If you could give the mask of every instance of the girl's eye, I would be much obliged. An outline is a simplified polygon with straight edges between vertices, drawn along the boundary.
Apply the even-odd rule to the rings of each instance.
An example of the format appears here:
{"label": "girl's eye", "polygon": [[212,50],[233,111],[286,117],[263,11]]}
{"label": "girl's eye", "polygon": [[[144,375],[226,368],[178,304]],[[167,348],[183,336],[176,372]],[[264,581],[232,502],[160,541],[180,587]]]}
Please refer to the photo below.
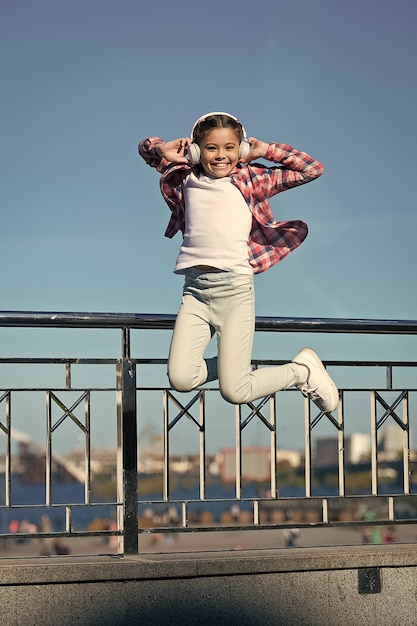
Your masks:
{"label": "girl's eye", "polygon": [[[217,146],[209,145],[207,145],[203,148],[208,151],[213,151],[217,150]],[[232,145],[225,146],[225,150],[230,151],[232,151],[237,147],[232,144]]]}

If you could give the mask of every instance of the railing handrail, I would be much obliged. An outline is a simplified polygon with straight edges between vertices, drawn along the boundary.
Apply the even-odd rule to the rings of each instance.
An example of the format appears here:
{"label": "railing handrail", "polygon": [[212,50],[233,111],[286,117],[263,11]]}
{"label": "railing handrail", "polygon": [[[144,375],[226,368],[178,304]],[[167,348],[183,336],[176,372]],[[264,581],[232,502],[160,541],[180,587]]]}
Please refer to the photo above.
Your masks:
{"label": "railing handrail", "polygon": [[[0,327],[35,327],[78,328],[121,328],[159,330],[172,329],[177,315],[171,314],[80,312],[46,312],[0,311]],[[389,334],[417,334],[417,320],[354,319],[346,318],[319,318],[256,316],[255,331],[304,332],[342,333]]]}

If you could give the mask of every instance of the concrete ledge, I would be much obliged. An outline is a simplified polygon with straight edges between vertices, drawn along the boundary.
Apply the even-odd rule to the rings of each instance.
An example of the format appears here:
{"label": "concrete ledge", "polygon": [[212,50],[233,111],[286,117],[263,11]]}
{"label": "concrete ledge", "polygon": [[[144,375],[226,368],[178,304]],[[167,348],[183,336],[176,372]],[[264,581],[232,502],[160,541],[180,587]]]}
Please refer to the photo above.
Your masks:
{"label": "concrete ledge", "polygon": [[215,551],[211,552],[140,555],[127,557],[120,556],[53,557],[39,557],[20,559],[12,558],[0,559],[0,586],[11,585],[46,584],[79,582],[137,580],[204,577],[209,576],[230,576],[241,574],[326,571],[375,567],[417,567],[417,544],[408,545],[396,544],[395,545],[307,548],[267,550]]}
{"label": "concrete ledge", "polygon": [[115,556],[11,558],[0,559],[0,614],[2,626],[31,626],[37,624],[44,626],[89,625],[127,626],[131,624],[204,626],[214,624],[248,626],[281,624],[287,626],[348,626],[365,623],[369,626],[386,626],[399,623],[403,626],[415,626],[417,611],[417,547],[414,543],[389,545],[265,550],[240,550],[223,552],[175,553],[128,557]]}

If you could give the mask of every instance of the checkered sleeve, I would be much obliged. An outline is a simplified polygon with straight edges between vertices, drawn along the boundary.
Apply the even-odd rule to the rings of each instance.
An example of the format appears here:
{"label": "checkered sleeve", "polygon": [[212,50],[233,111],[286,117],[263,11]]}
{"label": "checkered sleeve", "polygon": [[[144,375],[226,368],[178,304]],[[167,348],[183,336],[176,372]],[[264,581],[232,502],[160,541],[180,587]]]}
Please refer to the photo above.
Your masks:
{"label": "checkered sleeve", "polygon": [[258,188],[262,187],[263,193],[269,197],[286,190],[313,181],[322,175],[324,168],[322,164],[305,152],[297,150],[288,144],[278,143],[270,143],[265,159],[280,165],[268,168],[261,167],[256,173]]}
{"label": "checkered sleeve", "polygon": [[169,162],[165,159],[158,155],[153,151],[153,147],[158,143],[164,142],[163,140],[156,136],[153,136],[139,142],[138,147],[138,151],[140,156],[144,159],[147,164],[161,172],[169,165]]}

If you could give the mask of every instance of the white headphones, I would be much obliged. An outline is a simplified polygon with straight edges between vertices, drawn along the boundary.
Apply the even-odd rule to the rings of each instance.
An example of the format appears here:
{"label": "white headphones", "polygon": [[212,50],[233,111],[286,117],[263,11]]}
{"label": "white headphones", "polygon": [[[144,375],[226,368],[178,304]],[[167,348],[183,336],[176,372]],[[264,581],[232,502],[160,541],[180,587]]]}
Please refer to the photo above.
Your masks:
{"label": "white headphones", "polygon": [[200,161],[200,148],[198,144],[194,142],[194,132],[197,126],[208,117],[215,115],[224,115],[236,121],[241,125],[243,133],[243,138],[239,146],[239,159],[243,159],[246,158],[250,151],[250,145],[247,139],[246,131],[243,126],[237,118],[225,112],[215,111],[206,114],[199,118],[194,124],[192,128],[190,138],[192,143],[188,148],[188,154],[192,165],[197,165]]}

